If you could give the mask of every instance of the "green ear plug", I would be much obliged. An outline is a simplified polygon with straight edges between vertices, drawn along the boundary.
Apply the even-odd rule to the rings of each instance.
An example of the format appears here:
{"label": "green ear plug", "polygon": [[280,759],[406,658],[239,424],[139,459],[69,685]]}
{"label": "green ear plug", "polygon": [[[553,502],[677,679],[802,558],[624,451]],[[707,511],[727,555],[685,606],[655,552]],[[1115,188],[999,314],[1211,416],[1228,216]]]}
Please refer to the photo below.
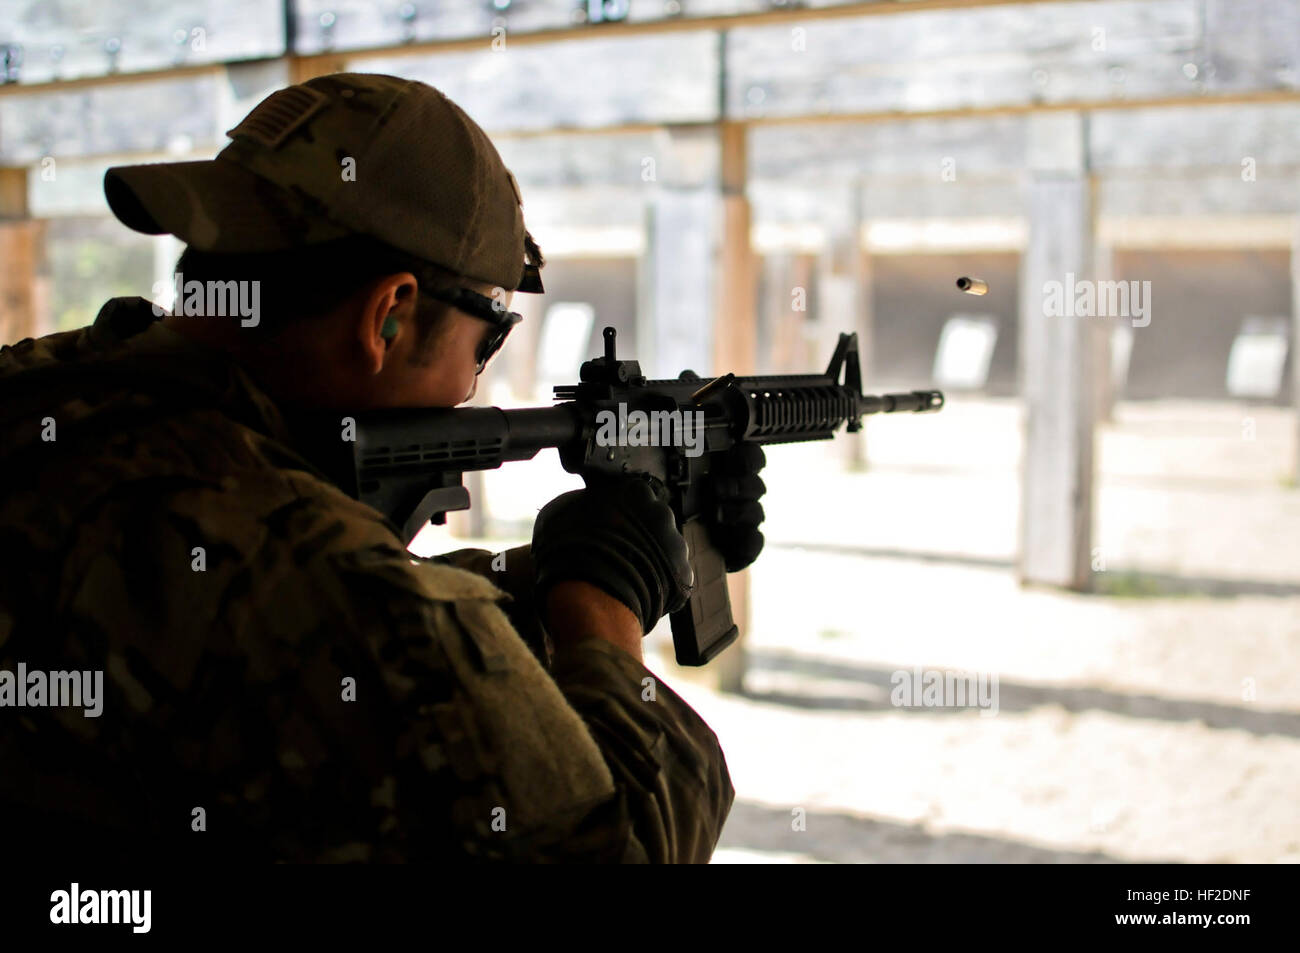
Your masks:
{"label": "green ear plug", "polygon": [[381,328],[380,336],[385,339],[392,339],[397,335],[399,328],[399,322],[395,317],[389,316],[385,320]]}

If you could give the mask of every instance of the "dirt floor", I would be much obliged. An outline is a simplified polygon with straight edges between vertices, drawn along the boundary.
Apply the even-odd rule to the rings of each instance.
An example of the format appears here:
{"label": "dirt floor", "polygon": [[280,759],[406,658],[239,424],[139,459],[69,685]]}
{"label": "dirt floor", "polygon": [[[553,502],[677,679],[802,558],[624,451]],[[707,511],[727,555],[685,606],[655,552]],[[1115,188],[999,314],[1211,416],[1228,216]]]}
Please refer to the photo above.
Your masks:
{"label": "dirt floor", "polygon": [[[1098,595],[1019,587],[1015,570],[1020,426],[1015,402],[953,400],[940,416],[875,419],[867,434],[871,467],[849,473],[839,463],[842,443],[771,448],[765,474],[768,548],[751,572],[752,598],[743,694],[725,694],[663,659],[671,647],[666,624],[649,637],[646,660],[708,720],[723,742],[738,796],[714,862],[1300,862],[1300,493],[1290,487],[1294,415],[1234,405],[1125,404],[1101,431],[1095,535]],[[915,669],[997,677],[996,709],[897,707],[890,689]],[[520,519],[572,483],[565,474],[543,479],[533,464],[492,474],[488,488],[494,515]]]}

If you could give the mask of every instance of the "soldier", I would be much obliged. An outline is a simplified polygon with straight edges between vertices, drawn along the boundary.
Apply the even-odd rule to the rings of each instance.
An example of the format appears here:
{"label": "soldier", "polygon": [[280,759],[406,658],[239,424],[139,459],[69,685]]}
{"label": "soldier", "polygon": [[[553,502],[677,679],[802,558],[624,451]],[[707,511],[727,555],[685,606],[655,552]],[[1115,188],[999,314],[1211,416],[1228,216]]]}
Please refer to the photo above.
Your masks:
{"label": "soldier", "polygon": [[[0,352],[0,532],[11,569],[0,577],[0,668],[103,670],[104,698],[97,718],[77,708],[0,709],[0,805],[14,841],[101,858],[168,858],[177,861],[506,861],[707,862],[735,796],[721,747],[704,720],[642,664],[641,639],[663,615],[684,605],[692,584],[685,546],[669,510],[636,479],[561,495],[537,515],[532,545],[506,554],[506,572],[491,571],[492,554],[474,550],[425,561],[410,556],[389,520],[335,487],[296,421],[309,412],[407,406],[450,407],[464,401],[518,316],[508,311],[514,292],[541,293],[542,253],[525,229],[517,183],[480,127],[436,89],[385,75],[334,74],[274,92],[230,132],[233,141],[214,160],[110,168],[104,186],[112,212],[130,228],[184,240],[173,316],[141,298],[110,299],[91,327],[21,342]],[[730,461],[730,499],[712,529],[733,570],[753,560],[761,546],[761,455]]]}

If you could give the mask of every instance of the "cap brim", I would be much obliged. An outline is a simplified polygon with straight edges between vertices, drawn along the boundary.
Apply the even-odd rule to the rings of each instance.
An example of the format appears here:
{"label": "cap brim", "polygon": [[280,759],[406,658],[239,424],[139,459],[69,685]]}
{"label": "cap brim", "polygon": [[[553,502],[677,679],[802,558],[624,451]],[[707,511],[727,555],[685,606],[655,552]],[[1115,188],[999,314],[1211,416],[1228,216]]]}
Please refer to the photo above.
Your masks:
{"label": "cap brim", "polygon": [[271,251],[345,237],[352,231],[325,219],[321,213],[308,207],[300,198],[277,187],[233,162],[214,160],[122,166],[107,169],[104,182],[105,195],[112,213],[126,226],[147,234],[172,234],[197,250],[224,253]]}

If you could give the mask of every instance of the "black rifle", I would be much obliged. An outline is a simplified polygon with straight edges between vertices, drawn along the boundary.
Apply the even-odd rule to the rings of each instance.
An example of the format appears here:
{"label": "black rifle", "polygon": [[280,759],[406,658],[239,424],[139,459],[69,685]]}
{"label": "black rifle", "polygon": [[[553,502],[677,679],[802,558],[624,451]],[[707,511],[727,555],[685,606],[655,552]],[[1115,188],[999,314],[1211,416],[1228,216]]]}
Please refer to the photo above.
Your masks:
{"label": "black rifle", "polygon": [[[696,585],[687,607],[670,615],[677,661],[682,665],[705,665],[737,637],[728,594],[724,561],[705,529],[713,503],[708,476],[713,456],[743,442],[770,444],[830,439],[842,423],[850,433],[861,429],[863,414],[938,411],[945,401],[941,391],[923,391],[875,396],[862,394],[856,334],[842,334],[825,374],[739,377],[731,373],[707,382],[689,370],[674,380],[645,380],[636,361],[619,361],[615,354],[615,329],[604,328],[605,355],[582,363],[579,384],[555,387],[556,406],[520,409],[481,408],[388,410],[358,414],[349,467],[344,466],[340,481],[347,492],[388,516],[408,544],[427,522],[443,523],[447,512],[470,507],[470,496],[461,479],[466,471],[494,469],[506,462],[531,459],[543,448],[557,448],[563,467],[589,481],[612,475],[643,475],[672,508],[687,544]],[[660,423],[641,438],[611,425],[639,419]],[[667,424],[670,439],[657,439]]]}

